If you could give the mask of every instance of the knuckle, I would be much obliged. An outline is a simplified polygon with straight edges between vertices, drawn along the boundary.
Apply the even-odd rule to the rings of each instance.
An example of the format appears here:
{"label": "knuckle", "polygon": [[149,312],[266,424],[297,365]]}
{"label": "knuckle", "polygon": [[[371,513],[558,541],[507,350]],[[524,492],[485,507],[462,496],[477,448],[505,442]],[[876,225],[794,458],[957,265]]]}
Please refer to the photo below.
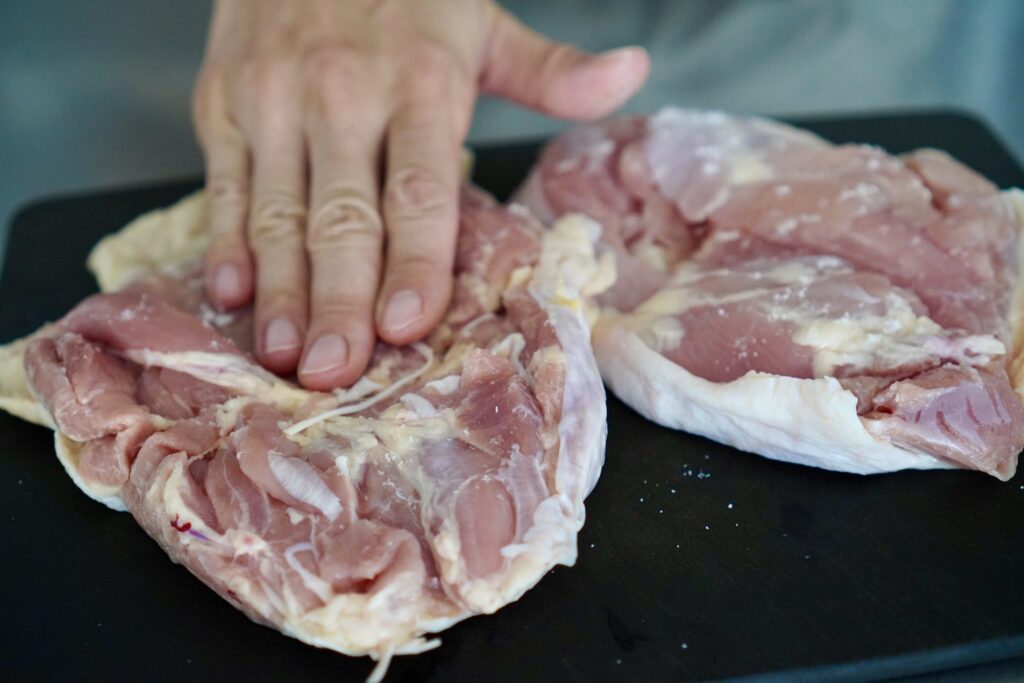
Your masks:
{"label": "knuckle", "polygon": [[533,94],[532,98],[539,107],[546,110],[553,109],[557,91],[553,88],[543,87],[543,84],[551,83],[556,75],[565,65],[573,62],[579,53],[577,49],[567,44],[559,43],[548,47],[541,61],[540,67],[533,81],[533,85],[530,89]]}
{"label": "knuckle", "polygon": [[420,251],[410,251],[397,256],[389,268],[389,277],[405,280],[420,281],[438,276],[448,270],[442,262],[442,256],[438,254],[431,254]]}
{"label": "knuckle", "polygon": [[451,203],[453,191],[433,172],[421,167],[408,166],[391,173],[386,188],[386,201],[390,211],[394,211],[397,218],[433,217],[444,213]]}
{"label": "knuckle", "polygon": [[318,303],[313,313],[318,321],[357,321],[368,316],[368,297],[349,294],[339,295]]}
{"label": "knuckle", "polygon": [[448,49],[437,43],[429,41],[422,41],[411,50],[411,57],[419,72],[428,78],[447,77],[454,69],[455,61],[451,53]]}
{"label": "knuckle", "polygon": [[310,50],[305,57],[303,66],[306,82],[344,88],[354,81],[359,71],[361,59],[357,51],[345,45],[332,44],[317,47]]}
{"label": "knuckle", "polygon": [[430,42],[424,42],[411,49],[400,80],[402,88],[402,97],[411,104],[435,101],[449,97],[455,76],[459,71],[459,65],[447,49]]}
{"label": "knuckle", "polygon": [[[320,47],[308,57],[304,65],[304,95],[311,119],[329,130],[331,135],[349,135],[367,127],[373,120],[381,116],[379,98],[374,96],[374,86],[369,63],[353,49],[342,46]],[[356,92],[361,96],[354,99]]]}
{"label": "knuckle", "polygon": [[366,199],[352,194],[344,194],[331,197],[315,210],[306,236],[307,248],[311,251],[337,246],[342,243],[363,242],[378,242],[382,235],[382,226],[378,212]]}
{"label": "knuckle", "polygon": [[249,226],[250,239],[256,244],[272,244],[294,239],[301,233],[305,218],[305,210],[301,202],[291,195],[284,193],[270,193],[256,201]]}
{"label": "knuckle", "polygon": [[316,327],[322,329],[332,329],[345,332],[347,336],[364,331],[372,325],[372,296],[368,294],[357,295],[350,293],[342,295],[338,295],[317,304],[312,311],[312,324]]}
{"label": "knuckle", "polygon": [[230,208],[239,209],[243,207],[246,199],[246,187],[242,179],[234,175],[222,173],[213,173],[206,178],[206,191],[209,198],[214,207],[220,209]]}
{"label": "knuckle", "polygon": [[548,45],[542,59],[541,68],[542,72],[550,72],[556,70],[567,63],[571,62],[578,56],[579,50],[570,45],[565,43],[554,43]]}
{"label": "knuckle", "polygon": [[266,321],[283,314],[288,316],[292,320],[296,322],[305,321],[304,314],[305,307],[302,295],[297,288],[291,288],[277,284],[271,288],[264,282],[260,282],[257,294],[257,305],[260,317]]}
{"label": "knuckle", "polygon": [[277,55],[271,54],[251,59],[240,68],[240,80],[245,88],[260,93],[272,93],[276,92],[289,81],[287,60]]}

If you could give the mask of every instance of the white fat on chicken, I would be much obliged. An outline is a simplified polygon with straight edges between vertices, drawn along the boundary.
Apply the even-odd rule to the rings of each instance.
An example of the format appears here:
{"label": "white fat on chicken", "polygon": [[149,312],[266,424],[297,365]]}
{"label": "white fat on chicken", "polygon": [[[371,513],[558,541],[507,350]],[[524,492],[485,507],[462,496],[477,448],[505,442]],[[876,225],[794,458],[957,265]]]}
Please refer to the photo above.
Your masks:
{"label": "white fat on chicken", "polygon": [[606,381],[632,408],[656,422],[707,436],[759,454],[831,469],[860,472],[957,466],[980,470],[1002,479],[1012,476],[1024,437],[1024,409],[1013,392],[1024,396],[1024,286],[1021,194],[1016,189],[1001,194],[1017,212],[1001,210],[998,187],[942,152],[924,150],[897,157],[869,145],[834,145],[810,133],[772,121],[723,113],[667,108],[650,116],[630,116],[571,128],[543,151],[515,199],[552,221],[584,208],[603,223],[598,253],[613,254],[621,272],[590,315],[595,353]]}
{"label": "white fat on chicken", "polygon": [[[166,400],[181,418],[155,415],[156,403],[133,407],[155,432],[140,433],[139,439],[162,438],[135,460],[128,483],[104,485],[84,474],[82,445],[56,430],[57,453],[70,476],[88,495],[116,509],[128,509],[167,552],[252,618],[308,643],[349,654],[371,656],[380,662],[372,677],[380,679],[392,655],[420,653],[440,643],[426,637],[476,613],[491,612],[524,594],[556,564],[571,564],[576,556],[576,536],[584,520],[583,500],[596,481],[603,460],[605,410],[603,388],[590,351],[585,302],[614,279],[614,260],[593,254],[600,228],[590,220],[573,216],[547,235],[523,208],[508,211],[471,193],[466,202],[480,228],[484,236],[478,254],[500,260],[510,248],[495,249],[494,236],[519,240],[530,261],[513,260],[497,285],[483,277],[469,280],[460,294],[482,307],[472,320],[458,318],[452,335],[409,348],[379,347],[369,372],[352,387],[330,393],[309,392],[260,368],[247,354],[246,338],[229,336],[247,319],[215,315],[205,304],[194,258],[203,251],[206,202],[201,194],[133,223],[123,234],[104,240],[90,260],[105,292],[130,287],[142,276],[152,288],[177,283],[188,296],[168,303],[208,324],[192,330],[205,340],[193,350],[182,344],[131,346],[97,349],[114,357],[137,367],[118,382],[145,375],[155,396],[144,400],[121,388],[118,401]],[[467,557],[480,552],[463,542],[456,503],[473,482],[500,483],[512,501],[511,537],[493,549],[498,566],[476,566]],[[0,349],[0,407],[56,428],[20,361],[32,338]],[[104,313],[82,318],[102,333],[105,325],[146,325],[132,296],[162,298],[157,290],[106,298]],[[352,532],[355,551],[339,549],[357,589],[336,586],[319,573],[337,539]],[[511,292],[524,308],[522,324],[499,304]],[[485,413],[475,414],[471,391],[490,403]],[[428,471],[424,455],[440,451],[441,459]],[[194,393],[195,405],[177,395],[173,385]],[[375,582],[372,591],[360,592],[361,581]],[[542,348],[529,335],[542,334]]]}
{"label": "white fat on chicken", "polygon": [[[958,340],[952,350],[938,344],[943,328],[926,315],[918,314],[904,292],[892,290],[884,293],[884,315],[852,315],[846,312],[836,317],[822,317],[818,307],[788,303],[769,307],[766,314],[770,320],[794,323],[793,341],[814,351],[814,377],[829,377],[840,367],[870,367],[877,360],[890,367],[950,354],[966,365],[983,365],[1006,353],[1005,345],[993,335],[972,335]],[[605,310],[605,327],[613,323],[634,330],[646,343],[659,352],[679,346],[687,332],[679,317],[687,311],[702,306],[716,307],[720,315],[726,315],[725,306],[763,298],[784,287],[808,285],[823,273],[851,273],[855,271],[838,259],[823,257],[817,259],[816,268],[795,260],[773,265],[755,275],[767,285],[723,294],[704,292],[693,287],[706,277],[729,278],[733,272],[723,269],[710,271],[689,265],[680,267],[667,286],[630,313],[621,314],[613,310]],[[691,334],[700,335],[700,330],[691,330]]]}
{"label": "white fat on chicken", "polygon": [[716,383],[699,378],[655,351],[634,332],[624,328],[611,327],[594,331],[594,349],[605,379],[614,392],[630,405],[641,406],[644,413],[660,424],[693,433],[748,451],[788,462],[864,474],[904,469],[952,468],[952,464],[929,455],[896,446],[872,434],[857,414],[857,398],[834,378],[802,379],[752,372],[732,382]]}

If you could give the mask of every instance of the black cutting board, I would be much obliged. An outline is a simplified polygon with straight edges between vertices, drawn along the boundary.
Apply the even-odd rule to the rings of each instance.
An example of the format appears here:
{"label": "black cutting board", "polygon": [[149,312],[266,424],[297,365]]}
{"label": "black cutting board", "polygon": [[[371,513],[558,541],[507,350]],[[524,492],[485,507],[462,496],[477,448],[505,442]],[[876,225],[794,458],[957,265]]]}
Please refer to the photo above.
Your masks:
{"label": "black cutting board", "polygon": [[[556,569],[522,599],[491,616],[473,618],[443,633],[439,650],[393,661],[388,681],[683,680],[754,676],[764,680],[867,680],[1024,656],[1024,596],[1019,571],[1024,565],[1024,476],[1007,483],[969,472],[911,472],[860,477],[776,463],[649,423],[610,398],[607,460],[600,482],[589,500],[577,567]],[[79,493],[54,457],[50,432],[2,414],[0,421],[0,615],[0,680],[357,680],[369,673],[371,662],[315,649],[250,622],[165,556],[128,515],[110,511]],[[0,340],[11,340],[58,316],[96,288],[82,264],[90,246],[140,213],[170,203],[199,184],[189,181],[43,201],[25,208],[14,220],[0,287]],[[799,121],[833,140],[873,142],[897,152],[925,145],[945,148],[1004,187],[1024,184],[1024,174],[1001,144],[976,119],[954,112]],[[520,181],[536,154],[536,144],[480,149],[476,177],[482,186],[504,196]]]}

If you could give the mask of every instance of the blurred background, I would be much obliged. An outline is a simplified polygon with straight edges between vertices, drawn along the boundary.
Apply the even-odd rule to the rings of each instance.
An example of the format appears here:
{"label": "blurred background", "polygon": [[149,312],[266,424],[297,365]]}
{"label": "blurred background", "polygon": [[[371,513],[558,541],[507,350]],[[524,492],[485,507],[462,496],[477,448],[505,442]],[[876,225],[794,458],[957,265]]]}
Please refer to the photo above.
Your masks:
{"label": "blurred background", "polygon": [[[635,111],[652,110],[669,103],[782,116],[943,107],[966,109],[985,119],[1020,157],[1024,159],[1024,2],[1016,0],[509,0],[505,5],[529,25],[553,37],[594,50],[629,44],[644,44],[651,52],[655,66],[649,84],[627,107]],[[49,195],[198,175],[202,168],[189,117],[190,88],[202,57],[210,2],[152,0],[3,2],[0,8],[0,198],[0,256],[9,218],[25,202]],[[482,101],[469,140],[474,144],[533,137],[556,131],[562,124],[495,101]]]}
{"label": "blurred background", "polygon": [[[526,23],[555,38],[595,50],[637,43],[650,49],[655,67],[649,84],[627,107],[633,111],[653,110],[668,103],[781,116],[850,113],[950,107],[968,111],[985,120],[1021,160],[1024,151],[1024,0],[508,0],[506,6]],[[20,205],[47,196],[200,175],[202,168],[189,117],[190,88],[201,60],[210,5],[209,1],[116,0],[7,2],[0,3],[0,250],[2,257],[7,223]],[[472,144],[531,138],[555,132],[562,124],[495,101],[481,101],[470,138]],[[1024,661],[989,666],[985,671],[953,672],[914,679],[945,682],[1022,680]]]}

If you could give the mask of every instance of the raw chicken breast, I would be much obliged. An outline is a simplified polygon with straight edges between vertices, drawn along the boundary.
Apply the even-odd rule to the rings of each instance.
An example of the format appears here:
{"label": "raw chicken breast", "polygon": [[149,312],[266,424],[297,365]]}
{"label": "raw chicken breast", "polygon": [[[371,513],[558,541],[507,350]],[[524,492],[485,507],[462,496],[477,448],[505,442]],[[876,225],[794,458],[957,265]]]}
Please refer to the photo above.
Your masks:
{"label": "raw chicken breast", "polygon": [[[365,376],[354,387],[331,394],[309,392],[260,368],[251,359],[250,313],[217,314],[204,302],[195,255],[201,252],[204,205],[201,196],[147,217],[100,245],[89,262],[101,268],[101,281],[120,290],[88,298],[56,324],[5,350],[1,357],[23,356],[24,382],[56,429],[58,451],[68,472],[85,492],[115,508],[127,509],[170,555],[250,617],[309,643],[386,662],[394,654],[417,653],[439,642],[423,638],[473,614],[493,612],[531,588],[554,564],[573,564],[584,515],[583,500],[595,484],[604,457],[605,397],[578,299],[594,274],[593,245],[600,231],[593,223],[547,233],[528,215],[507,210],[476,189],[463,191],[456,293],[446,319],[426,342],[400,348],[380,345]],[[149,243],[146,233],[173,244],[161,262],[130,246]]]}
{"label": "raw chicken breast", "polygon": [[604,225],[600,249],[615,262],[618,278],[598,299],[601,311],[592,339],[604,379],[619,396],[651,419],[771,457],[833,469],[866,473],[911,468],[966,467],[1009,479],[1024,441],[1024,410],[1010,377],[1019,339],[1018,255],[1020,223],[1012,193],[1005,193],[940,151],[922,150],[899,158],[865,145],[834,146],[809,133],[767,120],[668,108],[651,117],[631,117],[571,129],[547,148],[517,197],[546,222],[571,212],[583,212]]}

